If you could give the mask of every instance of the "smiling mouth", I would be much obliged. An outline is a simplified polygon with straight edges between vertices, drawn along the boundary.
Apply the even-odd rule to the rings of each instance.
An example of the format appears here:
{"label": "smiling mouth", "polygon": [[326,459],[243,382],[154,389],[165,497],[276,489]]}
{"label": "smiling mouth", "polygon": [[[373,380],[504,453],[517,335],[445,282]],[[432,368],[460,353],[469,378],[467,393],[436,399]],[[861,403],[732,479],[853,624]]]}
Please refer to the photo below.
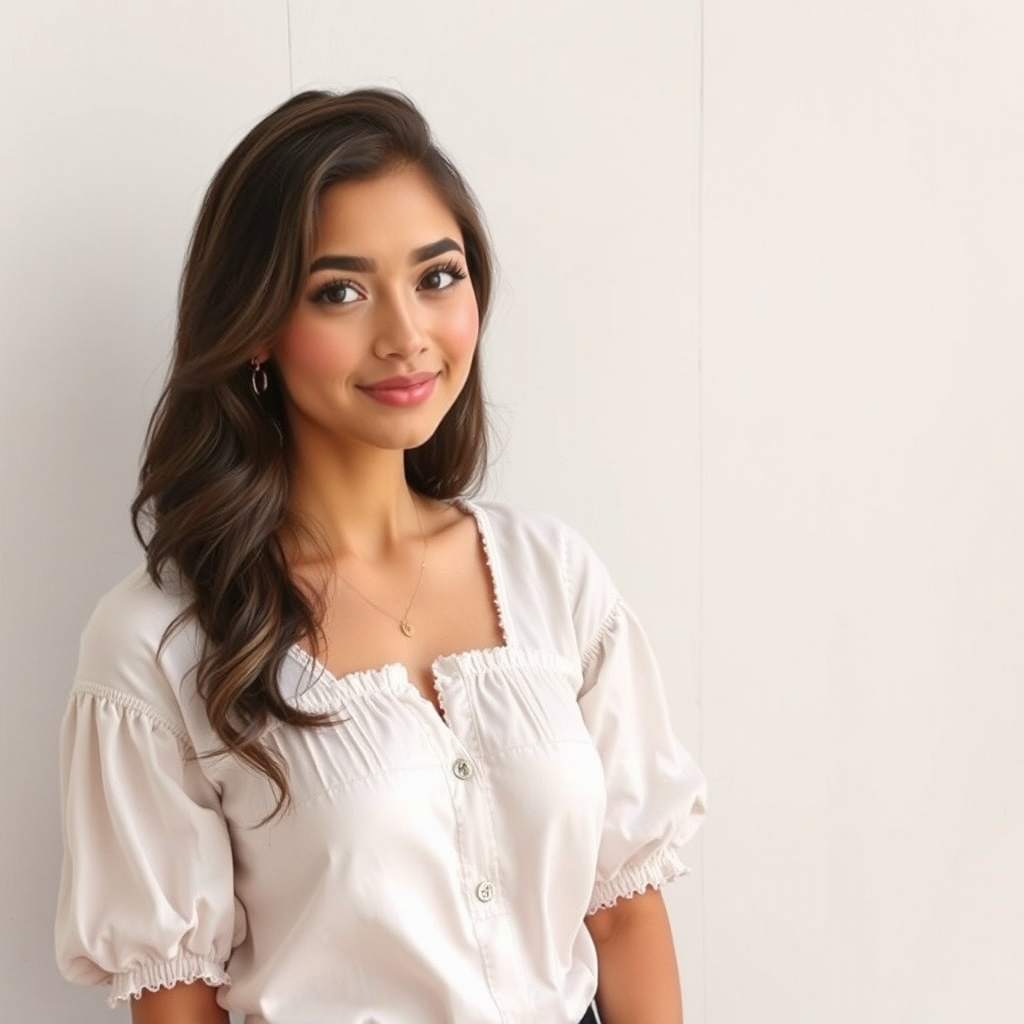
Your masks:
{"label": "smiling mouth", "polygon": [[409,375],[397,376],[366,385],[360,385],[361,389],[369,391],[404,389],[412,388],[434,380],[439,376],[439,371],[422,371]]}
{"label": "smiling mouth", "polygon": [[358,389],[377,402],[396,407],[407,407],[420,404],[430,397],[441,372],[423,372],[410,375],[390,378],[368,385],[360,385]]}

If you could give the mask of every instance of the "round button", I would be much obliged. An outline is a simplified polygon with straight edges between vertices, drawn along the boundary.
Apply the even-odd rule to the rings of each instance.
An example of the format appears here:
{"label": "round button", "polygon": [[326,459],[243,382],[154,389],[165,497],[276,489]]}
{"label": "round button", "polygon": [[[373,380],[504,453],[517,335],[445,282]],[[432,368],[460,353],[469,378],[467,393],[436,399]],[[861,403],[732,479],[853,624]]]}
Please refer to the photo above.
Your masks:
{"label": "round button", "polygon": [[459,779],[464,781],[469,779],[473,773],[473,766],[466,758],[458,758],[452,765],[453,774]]}
{"label": "round button", "polygon": [[493,900],[496,894],[496,888],[494,884],[488,881],[484,881],[479,883],[476,889],[476,895],[478,900],[483,903],[487,903]]}

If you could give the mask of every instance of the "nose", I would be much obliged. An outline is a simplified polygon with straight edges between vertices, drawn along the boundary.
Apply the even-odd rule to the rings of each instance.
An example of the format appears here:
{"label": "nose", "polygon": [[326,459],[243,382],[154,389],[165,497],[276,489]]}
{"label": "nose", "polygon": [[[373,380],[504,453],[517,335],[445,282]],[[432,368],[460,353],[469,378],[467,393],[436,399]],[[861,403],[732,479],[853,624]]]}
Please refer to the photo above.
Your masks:
{"label": "nose", "polygon": [[378,317],[375,327],[374,352],[378,358],[396,360],[407,360],[423,351],[426,346],[426,336],[418,317],[414,298],[394,295],[380,299]]}

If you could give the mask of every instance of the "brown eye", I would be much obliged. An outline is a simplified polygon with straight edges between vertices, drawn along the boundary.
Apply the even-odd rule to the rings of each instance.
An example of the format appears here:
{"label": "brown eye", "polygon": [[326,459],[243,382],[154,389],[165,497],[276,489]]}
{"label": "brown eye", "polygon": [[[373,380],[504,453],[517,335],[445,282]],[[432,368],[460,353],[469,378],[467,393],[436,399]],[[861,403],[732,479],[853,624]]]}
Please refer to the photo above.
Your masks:
{"label": "brown eye", "polygon": [[332,281],[319,288],[313,295],[313,302],[328,305],[343,305],[350,304],[359,298],[359,294],[351,282],[343,281]]}
{"label": "brown eye", "polygon": [[431,290],[436,290],[447,286],[452,282],[444,280],[452,276],[441,270],[432,270],[427,274],[423,280],[424,285]]}
{"label": "brown eye", "polygon": [[449,288],[458,280],[464,279],[467,274],[454,262],[430,268],[421,280],[421,286],[426,290],[440,291]]}

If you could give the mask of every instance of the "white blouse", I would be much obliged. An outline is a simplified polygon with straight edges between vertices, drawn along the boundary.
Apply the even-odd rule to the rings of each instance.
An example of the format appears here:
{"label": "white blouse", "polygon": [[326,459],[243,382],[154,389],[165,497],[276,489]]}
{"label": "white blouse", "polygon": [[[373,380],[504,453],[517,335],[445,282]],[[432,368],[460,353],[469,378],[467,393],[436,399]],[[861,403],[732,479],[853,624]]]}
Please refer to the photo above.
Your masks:
{"label": "white blouse", "polygon": [[287,763],[294,804],[283,815],[259,825],[275,804],[266,779],[230,755],[201,756],[219,748],[194,685],[198,627],[181,626],[162,647],[160,639],[185,602],[137,570],[102,599],[83,634],[79,664],[62,730],[62,764],[65,848],[56,926],[58,966],[75,983],[109,983],[111,1005],[147,990],[202,978],[217,986],[220,1005],[258,1024],[577,1024],[596,992],[597,962],[585,915],[687,872],[679,853],[704,816],[702,773],[671,733],[661,682],[646,638],[589,545],[556,519],[495,504],[462,502],[474,514],[487,556],[504,639],[502,647],[441,656],[432,664],[444,720],[411,683],[401,663],[336,678],[296,647],[281,666],[279,682],[286,700],[303,709],[338,713],[339,724],[319,730],[273,725],[265,740]]}

